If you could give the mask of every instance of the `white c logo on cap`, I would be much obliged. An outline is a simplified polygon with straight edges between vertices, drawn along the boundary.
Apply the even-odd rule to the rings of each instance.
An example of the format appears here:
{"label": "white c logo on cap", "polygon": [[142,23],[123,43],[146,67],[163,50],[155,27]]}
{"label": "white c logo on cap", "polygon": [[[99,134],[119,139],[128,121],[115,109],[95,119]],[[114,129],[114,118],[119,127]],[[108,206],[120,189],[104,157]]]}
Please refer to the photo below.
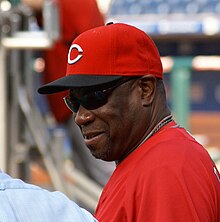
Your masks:
{"label": "white c logo on cap", "polygon": [[[77,44],[73,44],[73,46],[72,44],[69,50],[68,57],[68,62],[69,64],[73,64],[80,60],[83,55],[79,53],[84,53],[83,52],[83,51],[81,47]],[[78,54],[76,58],[72,59],[70,57],[71,53],[73,49],[76,49],[77,50],[79,54]]]}

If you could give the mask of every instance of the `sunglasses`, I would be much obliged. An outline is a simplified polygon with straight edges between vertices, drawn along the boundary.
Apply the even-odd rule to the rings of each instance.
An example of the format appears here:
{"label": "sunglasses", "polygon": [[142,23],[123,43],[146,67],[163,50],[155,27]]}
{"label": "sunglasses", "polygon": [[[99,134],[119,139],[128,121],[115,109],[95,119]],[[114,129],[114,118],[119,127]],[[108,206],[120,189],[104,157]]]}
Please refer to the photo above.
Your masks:
{"label": "sunglasses", "polygon": [[89,110],[97,109],[98,108],[106,104],[109,96],[113,91],[115,89],[121,85],[131,80],[136,79],[138,78],[136,77],[126,77],[128,78],[123,78],[118,81],[115,85],[109,88],[97,91],[92,92],[82,96],[77,97],[76,95],[68,95],[63,98],[66,105],[73,113],[77,113],[77,112],[79,109],[80,105]]}

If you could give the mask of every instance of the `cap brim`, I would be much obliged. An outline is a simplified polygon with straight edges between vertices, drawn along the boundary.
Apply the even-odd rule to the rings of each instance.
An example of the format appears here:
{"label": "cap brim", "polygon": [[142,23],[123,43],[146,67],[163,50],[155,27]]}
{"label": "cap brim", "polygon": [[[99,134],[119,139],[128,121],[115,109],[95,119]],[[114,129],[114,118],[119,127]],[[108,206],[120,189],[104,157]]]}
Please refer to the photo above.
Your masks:
{"label": "cap brim", "polygon": [[111,75],[107,76],[93,75],[70,75],[61,78],[49,83],[44,85],[38,89],[38,93],[43,94],[51,94],[60,92],[76,87],[90,87],[107,83],[120,79],[123,76]]}

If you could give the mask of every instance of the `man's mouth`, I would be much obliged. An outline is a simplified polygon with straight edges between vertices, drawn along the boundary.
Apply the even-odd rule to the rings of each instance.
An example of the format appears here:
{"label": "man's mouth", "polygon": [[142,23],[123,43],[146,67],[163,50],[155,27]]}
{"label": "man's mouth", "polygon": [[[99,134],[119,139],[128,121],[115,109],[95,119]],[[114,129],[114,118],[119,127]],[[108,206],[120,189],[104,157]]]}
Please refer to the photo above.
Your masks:
{"label": "man's mouth", "polygon": [[98,142],[98,140],[100,140],[103,134],[103,132],[86,132],[88,133],[83,133],[83,135],[86,145],[90,145]]}
{"label": "man's mouth", "polygon": [[101,133],[99,132],[95,132],[93,133],[88,133],[84,134],[84,139],[87,140],[91,139],[99,135]]}

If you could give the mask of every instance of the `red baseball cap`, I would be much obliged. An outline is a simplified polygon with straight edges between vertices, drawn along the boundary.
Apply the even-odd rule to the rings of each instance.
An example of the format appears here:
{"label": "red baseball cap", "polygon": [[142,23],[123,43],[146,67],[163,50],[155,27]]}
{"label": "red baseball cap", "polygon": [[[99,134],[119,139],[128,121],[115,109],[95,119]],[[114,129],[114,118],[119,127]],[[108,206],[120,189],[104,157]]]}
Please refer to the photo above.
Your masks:
{"label": "red baseball cap", "polygon": [[111,24],[94,28],[82,33],[73,41],[68,54],[68,60],[66,72],[66,76],[58,79],[39,88],[38,91],[41,94],[49,94],[63,91],[75,87],[89,87],[112,82],[124,76],[141,76],[151,74],[161,79],[163,75],[163,70],[158,50],[153,41],[146,33],[135,27],[125,24],[119,23]]}

